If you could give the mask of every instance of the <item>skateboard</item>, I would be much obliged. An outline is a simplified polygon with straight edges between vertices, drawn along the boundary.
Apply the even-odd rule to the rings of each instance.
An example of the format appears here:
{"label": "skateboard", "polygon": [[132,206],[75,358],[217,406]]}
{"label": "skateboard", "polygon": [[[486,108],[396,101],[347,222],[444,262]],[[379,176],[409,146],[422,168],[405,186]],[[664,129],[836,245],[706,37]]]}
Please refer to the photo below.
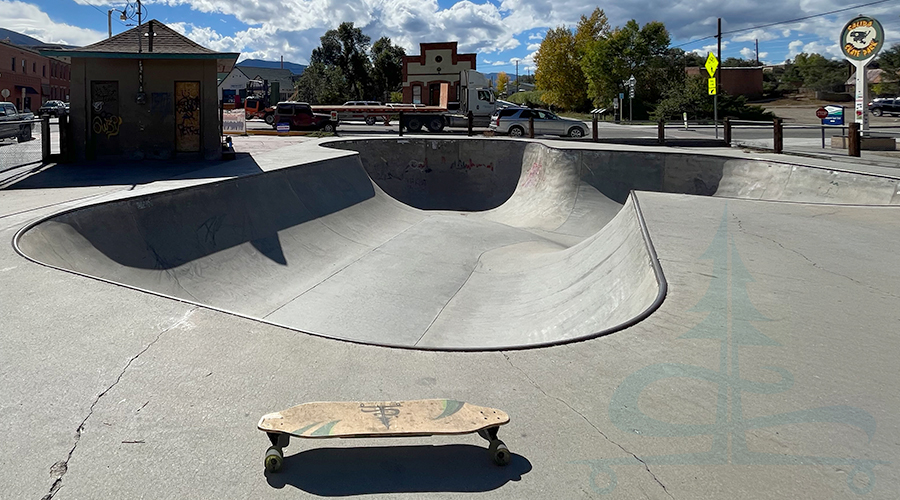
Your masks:
{"label": "skateboard", "polygon": [[499,426],[509,423],[509,416],[503,411],[448,399],[418,400],[386,402],[316,402],[306,403],[278,412],[266,414],[259,420],[258,429],[267,433],[272,444],[266,452],[264,464],[267,472],[276,472],[281,468],[283,461],[283,449],[289,445],[291,436],[302,438],[353,438],[404,437],[442,435],[462,435],[476,432],[489,442],[489,455],[497,465],[507,465],[511,458],[508,448],[497,436]]}

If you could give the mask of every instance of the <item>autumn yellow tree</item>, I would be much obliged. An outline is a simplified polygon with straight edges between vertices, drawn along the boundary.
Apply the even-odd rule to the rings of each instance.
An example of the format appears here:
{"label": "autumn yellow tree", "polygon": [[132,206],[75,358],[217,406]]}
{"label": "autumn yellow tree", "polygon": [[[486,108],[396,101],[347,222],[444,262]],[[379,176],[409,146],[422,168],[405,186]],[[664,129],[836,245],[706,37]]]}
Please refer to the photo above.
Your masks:
{"label": "autumn yellow tree", "polygon": [[575,39],[571,31],[564,26],[549,30],[534,57],[536,68],[535,73],[536,85],[542,93],[541,98],[546,103],[566,108],[574,108],[586,99],[585,81],[575,48]]}
{"label": "autumn yellow tree", "polygon": [[568,109],[584,107],[588,103],[586,80],[582,69],[581,60],[590,44],[608,35],[610,29],[606,15],[602,9],[596,8],[589,17],[582,15],[574,33],[564,26],[549,30],[534,58],[536,67],[535,73],[536,85],[542,92],[542,101]]}
{"label": "autumn yellow tree", "polygon": [[506,73],[502,71],[498,73],[496,82],[498,94],[499,92],[501,94],[507,91],[508,83],[509,85],[509,77]]}

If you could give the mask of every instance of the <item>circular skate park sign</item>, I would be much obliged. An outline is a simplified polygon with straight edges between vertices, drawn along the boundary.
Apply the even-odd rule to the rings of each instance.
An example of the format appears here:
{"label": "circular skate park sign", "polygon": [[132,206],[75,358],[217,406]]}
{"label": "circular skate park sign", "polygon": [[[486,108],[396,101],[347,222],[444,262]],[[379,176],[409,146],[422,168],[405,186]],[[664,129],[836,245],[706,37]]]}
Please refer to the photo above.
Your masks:
{"label": "circular skate park sign", "polygon": [[842,51],[845,57],[853,61],[865,61],[875,57],[884,44],[884,34],[882,26],[876,19],[865,16],[858,16],[847,23],[842,30],[840,41]]}

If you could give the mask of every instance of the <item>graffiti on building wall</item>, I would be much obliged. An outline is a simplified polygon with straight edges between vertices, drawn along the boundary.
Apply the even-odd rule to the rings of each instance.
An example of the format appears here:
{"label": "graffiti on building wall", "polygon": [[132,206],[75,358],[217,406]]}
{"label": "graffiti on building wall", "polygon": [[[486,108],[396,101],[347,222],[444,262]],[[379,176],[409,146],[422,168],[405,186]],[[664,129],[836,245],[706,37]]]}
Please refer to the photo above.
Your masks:
{"label": "graffiti on building wall", "polygon": [[118,135],[120,127],[123,121],[120,116],[109,115],[104,117],[98,116],[94,116],[92,123],[92,129],[95,135],[106,135],[107,139]]}
{"label": "graffiti on building wall", "polygon": [[200,97],[200,82],[175,82],[175,107],[176,129],[176,149],[180,152],[200,152],[200,110],[201,106]]}
{"label": "graffiti on building wall", "polygon": [[123,120],[119,111],[119,88],[118,81],[91,81],[90,105],[91,121],[90,127],[92,147],[95,153],[114,154],[119,152],[119,142],[118,138]]}

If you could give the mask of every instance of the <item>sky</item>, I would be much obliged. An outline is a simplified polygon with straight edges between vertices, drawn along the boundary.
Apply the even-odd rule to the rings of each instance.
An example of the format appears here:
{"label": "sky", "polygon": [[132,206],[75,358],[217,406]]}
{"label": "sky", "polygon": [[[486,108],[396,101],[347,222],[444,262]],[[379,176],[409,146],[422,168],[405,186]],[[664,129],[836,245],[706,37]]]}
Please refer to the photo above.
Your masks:
{"label": "sky", "polygon": [[[633,19],[642,25],[653,20],[666,24],[674,46],[705,56],[716,48],[715,36],[717,19],[722,18],[722,57],[756,58],[755,40],[759,41],[759,58],[762,63],[777,64],[802,52],[817,53],[833,59],[843,58],[837,41],[842,25],[860,13],[877,18],[884,27],[887,47],[900,42],[900,0],[889,0],[864,6],[874,0],[841,2],[832,0],[759,0],[750,2],[730,0],[655,0],[590,4],[577,0],[165,0],[141,0],[144,19],[157,19],[206,47],[223,52],[241,52],[240,60],[251,58],[277,61],[282,55],[285,61],[307,64],[323,33],[346,21],[352,22],[374,41],[385,35],[411,55],[419,54],[419,43],[458,41],[460,52],[477,53],[477,69],[486,73],[504,71],[513,75],[517,67],[522,75],[534,71],[533,57],[548,29],[563,26],[574,29],[582,15],[588,16],[597,6],[605,11],[613,28]],[[108,11],[113,8],[112,34],[126,30],[136,21],[120,19],[122,9],[130,14],[137,4],[111,0],[0,0],[1,26],[48,42],[84,46],[108,37]],[[785,24],[749,29],[848,8],[854,9]]]}

